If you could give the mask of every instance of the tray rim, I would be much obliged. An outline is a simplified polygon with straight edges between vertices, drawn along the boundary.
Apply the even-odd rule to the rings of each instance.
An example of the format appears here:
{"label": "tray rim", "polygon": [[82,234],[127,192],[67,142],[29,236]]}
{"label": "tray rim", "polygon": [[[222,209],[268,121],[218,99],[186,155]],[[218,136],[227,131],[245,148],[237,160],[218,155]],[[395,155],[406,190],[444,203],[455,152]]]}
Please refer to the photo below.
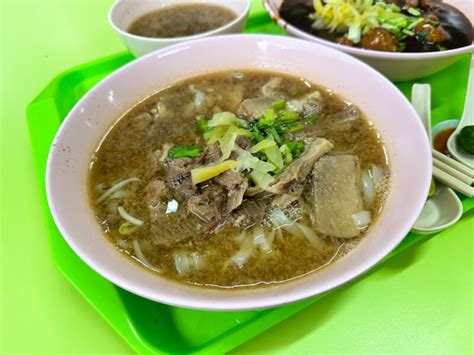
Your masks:
{"label": "tray rim", "polygon": [[[373,268],[349,283],[318,296],[287,306],[261,311],[259,315],[242,326],[235,327],[224,333],[195,348],[196,352],[223,351],[228,351],[266,330],[274,325],[336,290],[348,287],[380,269],[385,261],[409,248],[421,244],[437,235],[438,233],[423,236],[410,233],[395,249]],[[64,119],[59,112],[55,97],[62,83],[80,71],[90,69],[105,63],[124,60],[133,58],[128,51],[97,59],[71,68],[59,74],[49,82],[33,101],[27,107],[27,116],[37,176],[39,181],[45,216],[48,221],[48,238],[52,240],[54,236],[50,226],[52,219],[46,201],[44,190],[44,170],[40,160],[37,156],[36,148],[34,144],[35,137],[33,130],[35,120],[42,117],[37,114],[46,106],[54,107],[59,123]],[[106,314],[94,302],[80,287],[74,279],[55,259],[54,252],[50,241],[50,247],[55,265],[66,278],[93,307],[121,336],[135,351],[151,351],[150,346],[130,328],[130,332],[125,332]],[[474,208],[474,198],[463,200],[463,219],[470,210]],[[105,280],[115,291],[116,286]],[[153,352],[160,352],[160,349],[153,349]],[[105,75],[111,72],[106,70]]]}

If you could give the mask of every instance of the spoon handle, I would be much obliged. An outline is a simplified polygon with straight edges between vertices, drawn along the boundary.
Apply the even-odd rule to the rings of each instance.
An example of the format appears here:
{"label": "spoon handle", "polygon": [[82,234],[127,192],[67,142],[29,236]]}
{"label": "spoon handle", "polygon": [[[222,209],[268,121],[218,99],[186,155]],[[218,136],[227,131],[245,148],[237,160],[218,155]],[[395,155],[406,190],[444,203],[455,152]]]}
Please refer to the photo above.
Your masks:
{"label": "spoon handle", "polygon": [[474,125],[474,53],[471,56],[469,76],[468,79],[468,87],[467,89],[463,115],[460,123],[460,127],[462,127],[470,125]]}
{"label": "spoon handle", "polygon": [[412,95],[411,100],[414,108],[421,120],[423,124],[428,137],[429,142],[430,146],[432,141],[431,132],[432,131],[431,126],[431,86],[428,84],[414,84],[412,87]]}

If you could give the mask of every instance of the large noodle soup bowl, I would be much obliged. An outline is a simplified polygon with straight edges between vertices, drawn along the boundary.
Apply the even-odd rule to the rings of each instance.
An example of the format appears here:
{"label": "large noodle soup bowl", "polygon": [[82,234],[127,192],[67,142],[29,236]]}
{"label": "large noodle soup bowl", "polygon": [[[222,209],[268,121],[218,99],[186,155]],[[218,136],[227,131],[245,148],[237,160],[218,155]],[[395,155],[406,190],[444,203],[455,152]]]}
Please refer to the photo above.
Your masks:
{"label": "large noodle soup bowl", "polygon": [[[140,296],[163,303],[190,308],[212,310],[233,310],[256,309],[287,304],[319,294],[337,287],[369,270],[395,247],[409,231],[421,211],[427,195],[431,177],[431,156],[427,138],[415,112],[409,103],[393,84],[367,65],[350,56],[330,48],[297,39],[262,35],[229,35],[198,40],[166,48],[143,57],[114,72],[95,87],[76,104],[63,123],[52,144],[47,167],[47,193],[49,205],[55,221],[64,238],[81,259],[101,275],[113,283]],[[245,288],[229,290],[193,287],[168,280],[145,269],[120,253],[104,236],[94,216],[88,197],[87,181],[91,157],[102,137],[120,116],[146,97],[183,79],[203,74],[234,69],[251,69],[280,72],[304,78],[329,88],[360,107],[378,130],[386,146],[386,152],[391,165],[391,191],[384,210],[364,239],[355,250],[326,268],[293,281],[263,288]]]}

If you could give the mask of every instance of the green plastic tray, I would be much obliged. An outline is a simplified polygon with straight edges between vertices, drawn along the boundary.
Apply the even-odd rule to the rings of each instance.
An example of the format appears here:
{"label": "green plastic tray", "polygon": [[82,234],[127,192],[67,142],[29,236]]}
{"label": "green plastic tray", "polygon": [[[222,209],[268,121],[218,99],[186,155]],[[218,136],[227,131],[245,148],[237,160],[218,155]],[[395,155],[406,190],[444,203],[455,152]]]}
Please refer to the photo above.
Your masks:
{"label": "green plastic tray", "polygon": [[[48,84],[35,100],[27,108],[27,117],[33,152],[48,228],[48,235],[53,261],[61,272],[137,353],[225,353],[320,299],[324,294],[302,302],[282,307],[258,311],[232,312],[217,312],[199,311],[173,307],[151,301],[132,294],[112,284],[97,274],[78,257],[67,244],[55,226],[47,205],[45,190],[45,168],[50,145],[61,123],[74,104],[92,87],[110,73],[132,60],[132,55],[127,52],[95,61],[79,66],[61,74]],[[467,82],[468,58],[465,58],[456,64],[435,76],[419,81],[431,83],[433,91],[433,123],[461,116]],[[259,5],[252,9],[246,32],[260,32],[278,34],[284,34],[270,19]],[[407,249],[427,240],[435,235],[418,235],[410,233],[403,241],[384,261]],[[464,213],[474,208],[474,198],[469,199],[463,198]],[[411,82],[404,82],[397,85],[406,96],[410,93]],[[371,270],[368,274],[372,273],[383,265],[383,260],[379,265]],[[366,274],[351,283],[364,278]]]}

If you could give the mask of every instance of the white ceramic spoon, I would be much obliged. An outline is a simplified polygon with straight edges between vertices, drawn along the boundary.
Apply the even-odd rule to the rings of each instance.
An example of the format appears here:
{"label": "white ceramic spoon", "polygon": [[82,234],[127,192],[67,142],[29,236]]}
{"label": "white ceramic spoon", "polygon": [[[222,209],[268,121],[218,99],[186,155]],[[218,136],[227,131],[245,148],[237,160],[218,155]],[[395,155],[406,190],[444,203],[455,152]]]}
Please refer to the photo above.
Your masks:
{"label": "white ceramic spoon", "polygon": [[466,152],[461,148],[457,142],[457,137],[459,133],[463,127],[468,126],[474,125],[474,53],[471,57],[468,84],[466,96],[465,103],[464,111],[460,122],[455,131],[450,137],[447,144],[448,149],[451,154],[454,158],[474,170],[474,155]]}
{"label": "white ceramic spoon", "polygon": [[[437,188],[434,196],[428,199],[420,215],[412,228],[413,233],[425,234],[436,233],[449,227],[458,222],[462,215],[463,210],[461,202],[459,198],[452,189],[437,183]],[[412,103],[422,121],[428,136],[429,141],[431,142],[431,87],[427,84],[414,84],[412,90]]]}

